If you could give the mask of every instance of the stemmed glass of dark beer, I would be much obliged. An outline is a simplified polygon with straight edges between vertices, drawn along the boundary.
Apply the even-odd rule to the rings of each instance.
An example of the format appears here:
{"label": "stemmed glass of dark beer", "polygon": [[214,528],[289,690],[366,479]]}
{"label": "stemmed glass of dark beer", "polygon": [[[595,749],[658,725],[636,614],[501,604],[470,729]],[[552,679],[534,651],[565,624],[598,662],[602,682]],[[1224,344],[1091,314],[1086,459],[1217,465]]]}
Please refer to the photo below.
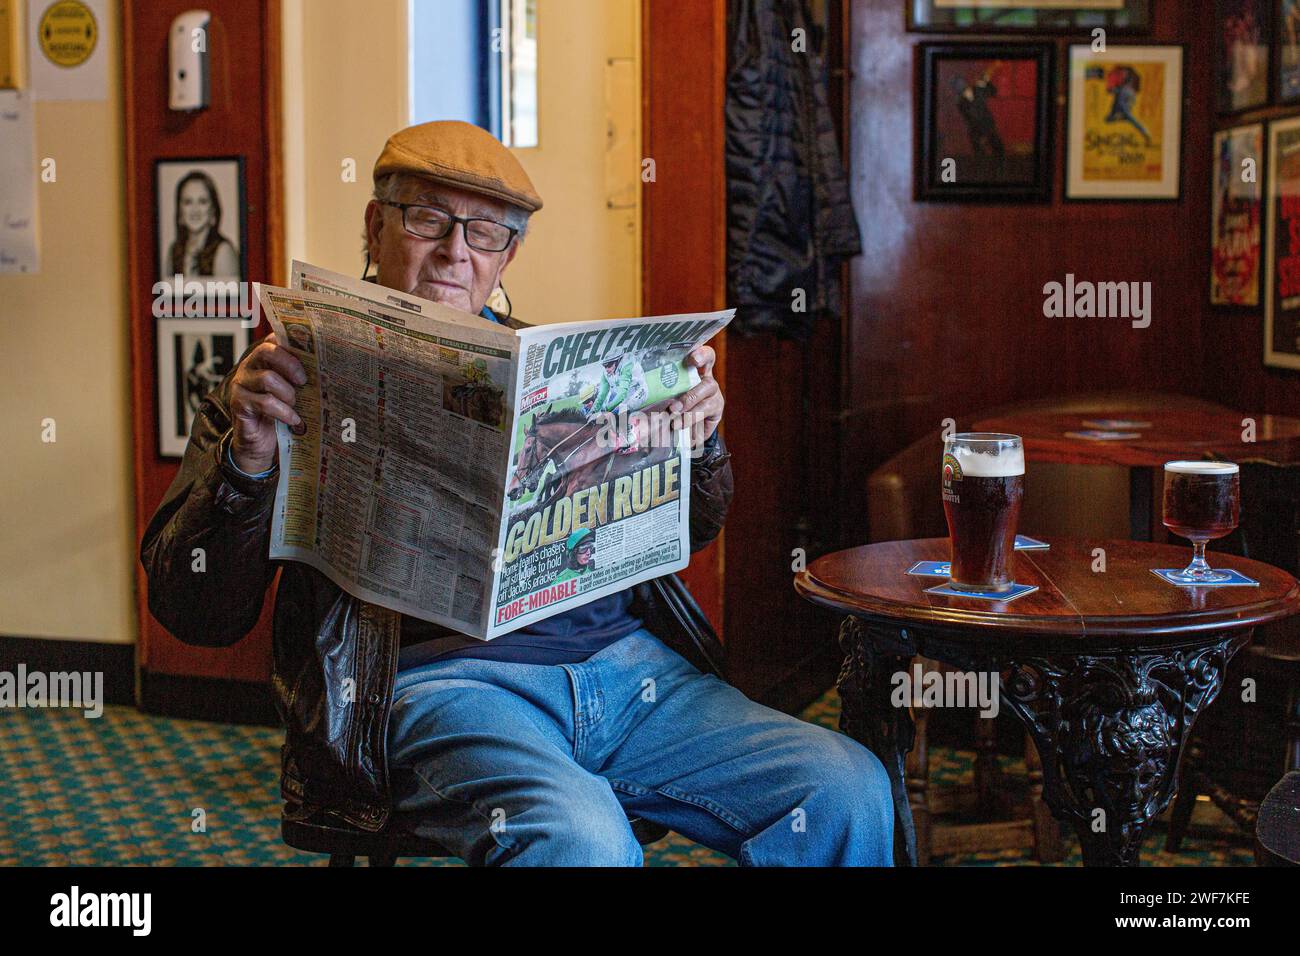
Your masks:
{"label": "stemmed glass of dark beer", "polygon": [[1010,569],[1024,489],[1024,454],[1020,436],[998,433],[958,433],[944,440],[942,483],[944,509],[950,534],[951,552],[950,586],[956,589],[979,593],[998,593],[1010,590],[1014,584]]}
{"label": "stemmed glass of dark beer", "polygon": [[1238,526],[1240,506],[1240,482],[1238,465],[1230,462],[1204,461],[1170,461],[1164,465],[1163,523],[1172,533],[1191,540],[1194,550],[1193,560],[1183,571],[1167,575],[1175,583],[1191,585],[1223,582],[1231,579],[1232,575],[1211,569],[1205,558],[1207,542],[1227,535]]}

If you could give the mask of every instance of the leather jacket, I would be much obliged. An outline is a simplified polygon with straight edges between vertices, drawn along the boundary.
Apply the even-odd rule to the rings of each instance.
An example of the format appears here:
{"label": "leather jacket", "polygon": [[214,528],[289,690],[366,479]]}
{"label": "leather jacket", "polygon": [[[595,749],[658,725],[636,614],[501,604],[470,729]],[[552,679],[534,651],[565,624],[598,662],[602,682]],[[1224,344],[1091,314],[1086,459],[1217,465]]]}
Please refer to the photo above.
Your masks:
{"label": "leather jacket", "polygon": [[[148,578],[148,605],[153,616],[181,641],[195,646],[222,647],[237,643],[256,623],[267,588],[279,570],[273,622],[272,690],[287,734],[282,751],[282,795],[304,817],[322,810],[364,830],[378,831],[387,823],[391,810],[387,753],[387,735],[400,639],[401,614],[356,599],[306,563],[269,559],[269,538],[278,471],[256,480],[233,469],[225,456],[232,436],[228,402],[233,371],[203,402],[196,416],[182,464],[144,534],[139,554]],[[659,638],[702,670],[721,671],[722,649],[710,625],[675,574],[638,584],[631,611]],[[717,433],[691,467],[690,522],[692,551],[702,548],[720,533],[732,493],[730,456]]]}

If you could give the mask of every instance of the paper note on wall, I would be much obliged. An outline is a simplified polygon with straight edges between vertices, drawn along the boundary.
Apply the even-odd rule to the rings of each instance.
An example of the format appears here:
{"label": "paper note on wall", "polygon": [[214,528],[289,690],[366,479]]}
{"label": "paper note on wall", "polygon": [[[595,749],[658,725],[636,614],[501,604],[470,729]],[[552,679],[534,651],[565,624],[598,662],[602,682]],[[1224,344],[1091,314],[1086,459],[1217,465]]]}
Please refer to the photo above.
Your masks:
{"label": "paper note on wall", "polygon": [[28,0],[26,31],[30,41],[28,51],[28,70],[31,91],[36,100],[104,100],[107,92],[107,32],[110,26],[106,0]]}
{"label": "paper note on wall", "polygon": [[0,91],[0,273],[36,273],[39,267],[36,207],[37,172],[35,153],[32,100],[24,91]]}

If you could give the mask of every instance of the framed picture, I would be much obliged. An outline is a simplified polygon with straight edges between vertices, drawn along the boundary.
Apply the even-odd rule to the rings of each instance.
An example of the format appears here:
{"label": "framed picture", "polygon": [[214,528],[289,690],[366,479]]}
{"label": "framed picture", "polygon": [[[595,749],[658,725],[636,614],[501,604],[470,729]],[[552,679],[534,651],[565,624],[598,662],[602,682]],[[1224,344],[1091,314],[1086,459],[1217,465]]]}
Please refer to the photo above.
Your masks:
{"label": "framed picture", "polygon": [[1214,135],[1212,166],[1212,245],[1211,304],[1217,306],[1257,307],[1259,303],[1260,276],[1262,271],[1263,169],[1263,124],[1253,124],[1220,131]]}
{"label": "framed picture", "polygon": [[1271,0],[1215,0],[1214,34],[1216,47],[1216,104],[1219,113],[1236,113],[1266,105],[1269,98],[1270,73],[1269,64],[1271,48],[1269,25]]}
{"label": "framed picture", "polygon": [[250,331],[239,319],[166,318],[157,320],[157,399],[160,457],[183,457],[193,421],[203,399],[234,367],[249,344]]}
{"label": "framed picture", "polygon": [[1294,237],[1300,236],[1300,116],[1276,121],[1269,124],[1267,215],[1264,295],[1265,299],[1264,362],[1269,366],[1300,370],[1300,241]]}
{"label": "framed picture", "polygon": [[919,32],[964,32],[983,33],[1006,32],[1046,32],[1077,33],[1100,27],[1114,33],[1147,33],[1151,24],[1151,0],[905,0],[908,30]]}
{"label": "framed picture", "polygon": [[1273,56],[1275,67],[1275,94],[1277,102],[1285,104],[1300,102],[1300,0],[1275,0],[1273,11],[1273,22],[1276,45]]}
{"label": "framed picture", "polygon": [[1066,199],[1079,200],[1178,200],[1180,190],[1184,48],[1176,45],[1127,46],[1109,45],[1105,52],[1094,53],[1090,45],[1071,45],[1069,52],[1069,94],[1066,152]]}
{"label": "framed picture", "polygon": [[1052,185],[1050,114],[1054,74],[1052,45],[1044,43],[962,44],[927,43],[919,45],[918,154],[916,162],[916,199],[934,201],[1050,201]]}
{"label": "framed picture", "polygon": [[178,273],[186,280],[246,281],[245,202],[242,156],[186,159],[162,159],[155,162],[155,197],[158,280],[171,282]]}

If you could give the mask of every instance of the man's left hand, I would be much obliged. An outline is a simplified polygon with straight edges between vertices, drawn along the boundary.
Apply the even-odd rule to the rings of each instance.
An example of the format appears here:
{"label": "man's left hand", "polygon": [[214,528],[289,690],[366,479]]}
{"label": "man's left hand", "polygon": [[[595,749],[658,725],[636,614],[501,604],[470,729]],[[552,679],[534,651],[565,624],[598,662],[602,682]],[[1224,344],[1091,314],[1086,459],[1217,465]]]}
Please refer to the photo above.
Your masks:
{"label": "man's left hand", "polygon": [[704,345],[696,349],[688,355],[686,362],[699,370],[701,381],[670,404],[670,411],[679,418],[683,426],[690,426],[692,451],[697,451],[716,430],[723,414],[725,402],[721,389],[713,375],[716,353],[710,346]]}

